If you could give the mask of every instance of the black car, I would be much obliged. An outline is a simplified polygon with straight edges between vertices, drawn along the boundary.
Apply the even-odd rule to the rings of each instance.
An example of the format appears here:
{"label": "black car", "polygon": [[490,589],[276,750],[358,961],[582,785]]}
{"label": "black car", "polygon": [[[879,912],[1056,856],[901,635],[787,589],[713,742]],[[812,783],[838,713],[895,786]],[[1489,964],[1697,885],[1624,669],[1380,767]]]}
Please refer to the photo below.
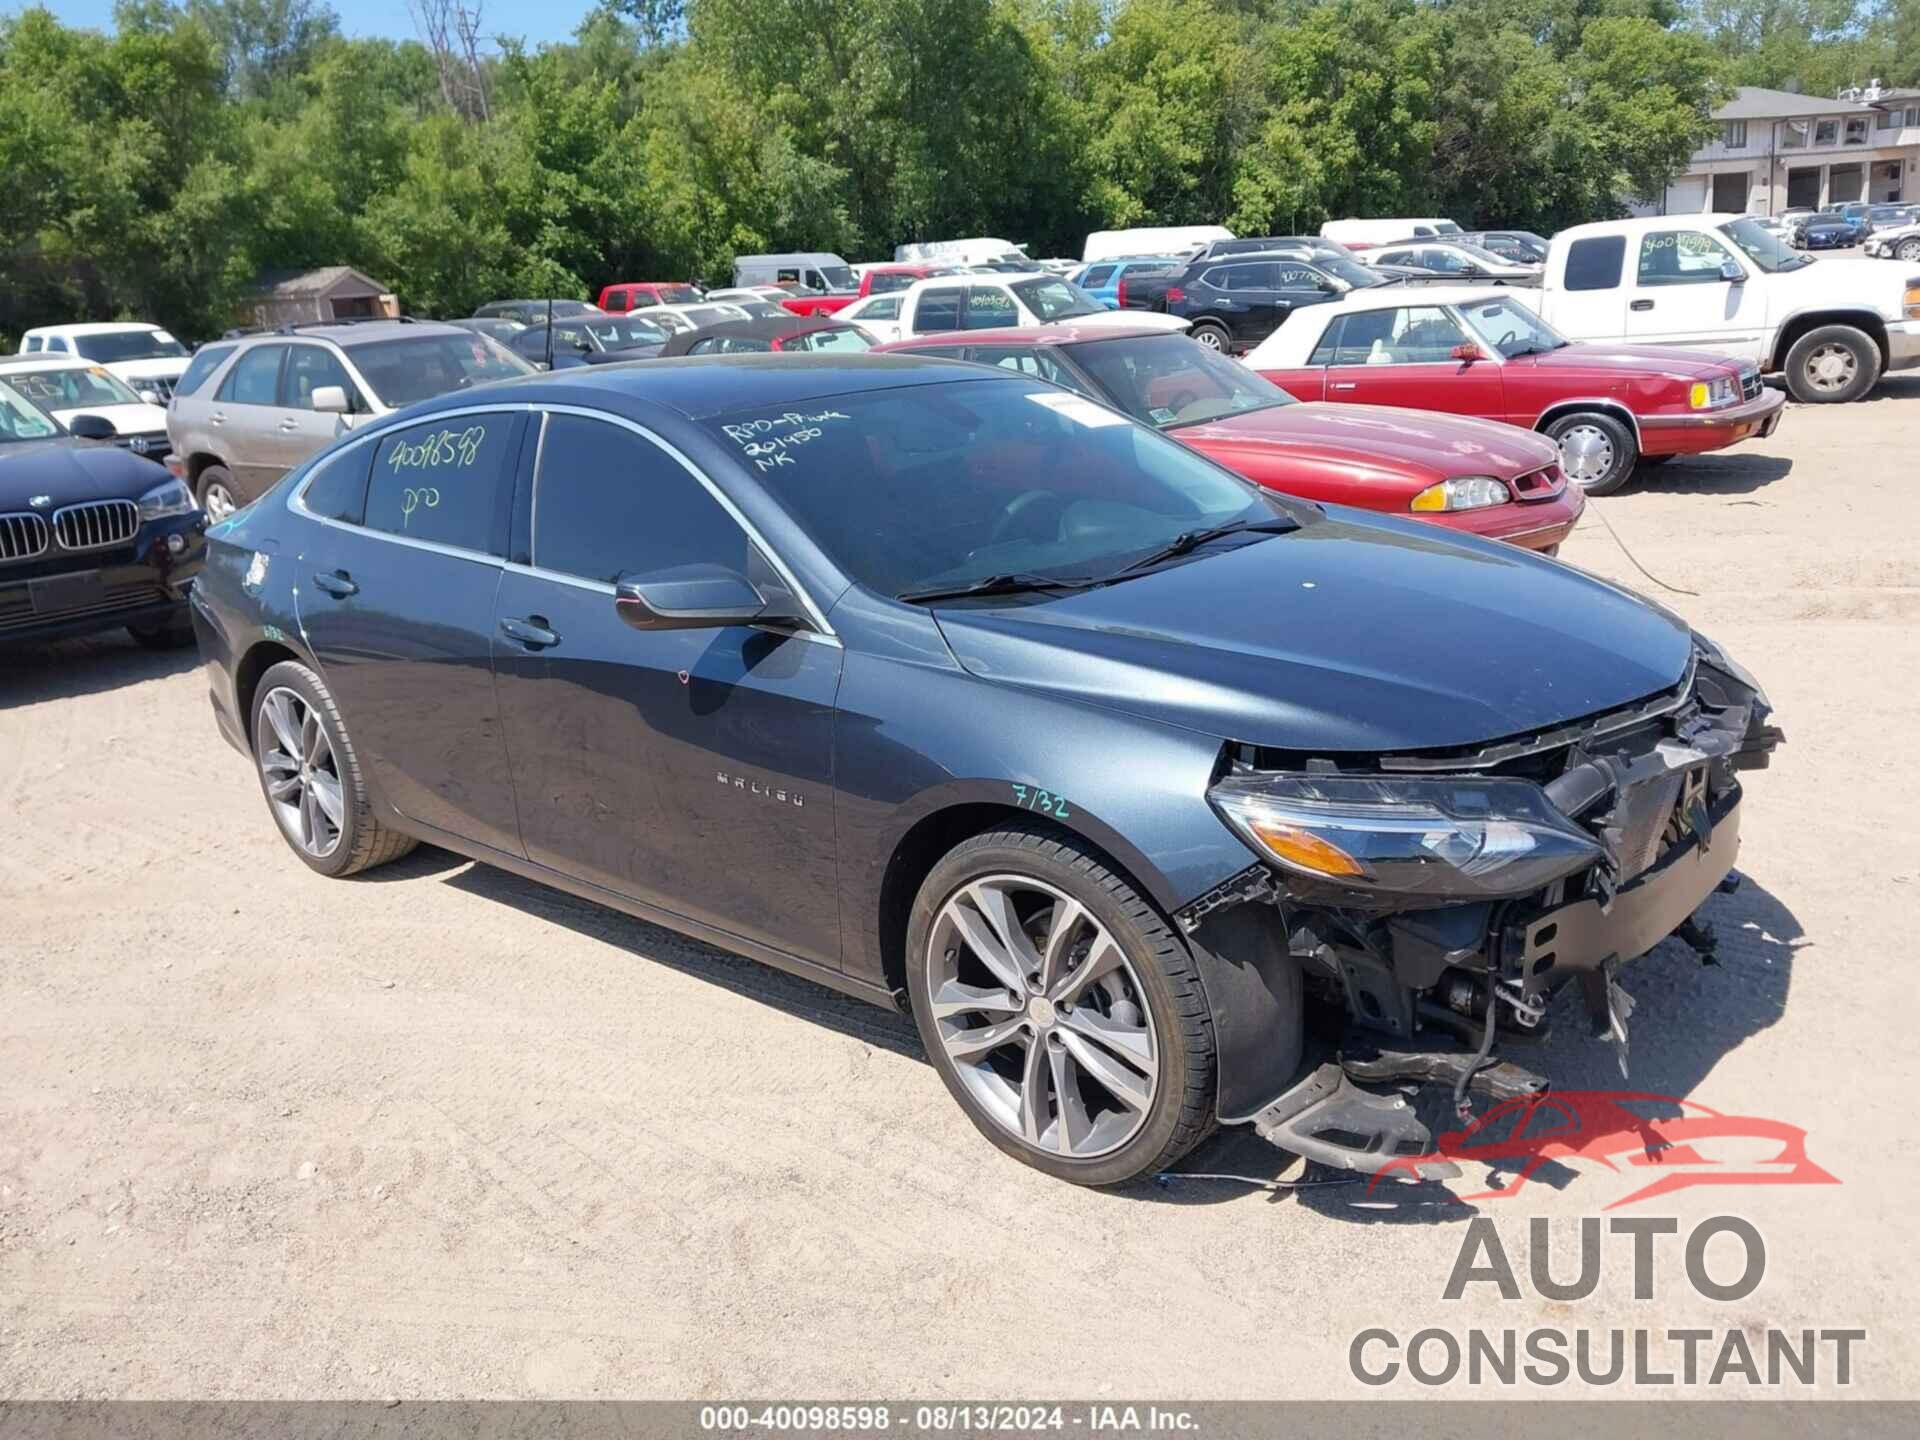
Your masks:
{"label": "black car", "polygon": [[107,440],[112,428],[91,415],[76,417],[71,435],[0,376],[0,642],[42,641],[125,627],[140,644],[158,648],[191,641],[184,601],[205,555],[205,520],[185,484]]}
{"label": "black car", "polygon": [[[1218,1123],[1251,1122],[1292,1152],[1375,1172],[1429,1140],[1396,1088],[1435,1080],[1495,1096],[1538,1091],[1522,1048],[1487,1066],[1504,1036],[1539,1037],[1553,992],[1578,979],[1591,1017],[1625,1043],[1620,967],[1684,923],[1733,866],[1743,811],[1736,771],[1763,765],[1778,737],[1756,683],[1713,644],[1628,592],[1518,548],[1268,492],[1092,399],[1004,370],[920,357],[810,354],[674,359],[505,381],[369,422],[217,529],[192,604],[219,730],[254,763],[267,810],[296,858],[319,874],[347,877],[429,841],[913,1015],[933,1065],[978,1128],[1005,1153],[1078,1184],[1121,1184],[1168,1166]],[[1309,1006],[1345,1041],[1309,1049]]]}
{"label": "black car", "polygon": [[1233,256],[1225,259],[1197,259],[1176,277],[1148,279],[1147,286],[1159,292],[1153,308],[1191,320],[1190,335],[1201,344],[1232,354],[1243,353],[1267,338],[1296,308],[1332,301],[1356,289],[1390,282],[1388,277],[1356,262],[1328,254],[1309,255],[1299,250],[1289,252]]}
{"label": "black car", "polygon": [[610,361],[647,358],[661,353],[669,338],[667,331],[641,317],[640,313],[612,317],[597,312],[564,321],[556,319],[550,328],[539,320],[504,340],[508,348],[525,360],[557,370]]}
{"label": "black car", "polygon": [[675,334],[660,353],[667,357],[758,353],[857,352],[871,348],[875,341],[860,327],[821,315],[805,316],[784,313],[771,317],[721,323]]}
{"label": "black car", "polygon": [[502,316],[472,317],[447,321],[450,325],[484,335],[502,344],[508,344],[513,337],[526,327],[525,322]]}
{"label": "black car", "polygon": [[1475,245],[1503,259],[1517,263],[1544,265],[1549,247],[1548,239],[1533,232],[1522,230],[1468,231],[1450,238]]}
{"label": "black car", "polygon": [[597,306],[584,301],[565,299],[524,299],[488,302],[479,306],[471,319],[500,318],[517,321],[524,325],[544,324],[549,315],[557,319],[606,314]]}
{"label": "black car", "polygon": [[1795,221],[1790,232],[1791,240],[1796,247],[1808,250],[1846,248],[1858,243],[1860,226],[1835,212],[1819,212],[1802,217]]}

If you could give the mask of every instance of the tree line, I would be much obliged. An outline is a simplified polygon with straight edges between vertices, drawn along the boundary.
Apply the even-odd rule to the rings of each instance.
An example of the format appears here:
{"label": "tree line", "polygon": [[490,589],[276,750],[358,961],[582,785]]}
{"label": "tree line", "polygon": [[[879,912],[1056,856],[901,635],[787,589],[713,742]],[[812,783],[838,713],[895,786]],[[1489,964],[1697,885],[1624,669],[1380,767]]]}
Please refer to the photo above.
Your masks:
{"label": "tree line", "polygon": [[1087,231],[1143,224],[1224,223],[1239,233],[1301,232],[1341,214],[1435,214],[1544,231],[1617,212],[1625,196],[1657,193],[1713,128],[1707,113],[1736,82],[1828,92],[1847,82],[1920,82],[1920,0],[1030,0],[605,0],[564,44],[531,49],[508,37],[475,48],[345,37],[325,0],[120,0],[111,34],[70,28],[39,7],[0,21],[1,332],[75,318],[149,317],[193,338],[219,333],[262,270],[349,263],[393,287],[408,314],[461,316],[491,297],[590,296],[612,279],[726,278],[736,253],[820,248],[854,259],[888,257],[899,242],[983,233],[1025,242],[1033,255],[1076,255]]}

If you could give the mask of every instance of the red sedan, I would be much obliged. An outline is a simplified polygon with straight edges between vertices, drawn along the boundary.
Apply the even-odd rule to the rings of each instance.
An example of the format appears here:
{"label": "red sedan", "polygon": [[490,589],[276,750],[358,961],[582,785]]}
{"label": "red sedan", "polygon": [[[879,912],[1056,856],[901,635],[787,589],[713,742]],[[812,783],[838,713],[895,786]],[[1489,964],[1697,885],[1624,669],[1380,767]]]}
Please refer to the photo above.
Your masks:
{"label": "red sedan", "polygon": [[1555,552],[1582,512],[1584,496],[1565,482],[1552,443],[1484,422],[1423,412],[1323,403],[1303,404],[1245,367],[1178,334],[1161,330],[1060,324],[1046,327],[948,332],[877,347],[877,351],[936,354],[1014,369],[1081,392],[1162,431],[1262,485],[1311,499],[1403,514],[1547,553]]}
{"label": "red sedan", "polygon": [[1247,364],[1297,398],[1425,409],[1483,418],[1539,431],[1558,443],[1566,476],[1589,494],[1608,494],[1626,483],[1637,465],[1714,450],[1774,433],[1785,396],[1764,388],[1752,363],[1663,347],[1573,344],[1552,329],[1510,290],[1496,287],[1441,291],[1382,287],[1301,311],[1247,356]]}

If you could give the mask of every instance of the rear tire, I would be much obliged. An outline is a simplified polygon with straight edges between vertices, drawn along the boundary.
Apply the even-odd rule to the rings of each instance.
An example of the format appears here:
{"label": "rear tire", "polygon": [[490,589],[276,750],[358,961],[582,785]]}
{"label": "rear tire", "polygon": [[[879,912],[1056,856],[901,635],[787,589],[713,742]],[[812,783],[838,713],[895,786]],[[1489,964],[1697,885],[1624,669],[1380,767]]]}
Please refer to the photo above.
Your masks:
{"label": "rear tire", "polygon": [[1899,260],[1906,263],[1920,263],[1920,239],[1909,239],[1901,242],[1895,254]]}
{"label": "rear tire", "polygon": [[1819,326],[1799,338],[1788,350],[1784,366],[1786,385],[1793,399],[1803,404],[1852,402],[1867,393],[1879,378],[1881,361],[1879,348],[1871,337],[1850,325]]}
{"label": "rear tire", "polygon": [[1631,478],[1639,453],[1632,430],[1613,416],[1597,411],[1583,411],[1561,417],[1550,423],[1543,432],[1560,447],[1562,467],[1569,481],[1590,496],[1615,493]]}
{"label": "rear tire", "polygon": [[1203,321],[1193,325],[1188,332],[1191,338],[1204,346],[1223,354],[1228,352],[1230,338],[1225,328],[1214,322]]}
{"label": "rear tire", "polygon": [[1059,1179],[1088,1186],[1122,1185],[1167,1168],[1210,1132],[1215,1112],[1214,1023],[1188,946],[1131,884],[1065,833],[1018,826],[967,839],[932,868],[915,901],[908,928],[907,978],[910,1000],[923,1043],[951,1094],[985,1137],[1005,1153]]}
{"label": "rear tire", "polygon": [[316,672],[296,661],[284,661],[269,668],[258,683],[251,722],[253,750],[268,808],[288,845],[310,869],[334,879],[347,876],[396,860],[416,847],[418,840],[383,825],[375,814],[357,754],[329,690]]}
{"label": "rear tire", "polygon": [[205,511],[210,521],[216,522],[225,519],[241,506],[232,474],[226,467],[216,464],[207,466],[197,479],[195,491],[200,508]]}

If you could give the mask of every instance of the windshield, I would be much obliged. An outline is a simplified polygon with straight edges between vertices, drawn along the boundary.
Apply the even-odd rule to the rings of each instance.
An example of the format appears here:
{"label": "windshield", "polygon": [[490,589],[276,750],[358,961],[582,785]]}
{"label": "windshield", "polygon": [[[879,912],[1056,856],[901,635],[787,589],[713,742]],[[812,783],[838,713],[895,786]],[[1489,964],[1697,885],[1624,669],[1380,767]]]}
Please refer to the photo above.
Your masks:
{"label": "windshield", "polygon": [[0,443],[53,438],[60,430],[53,420],[6,382],[0,382]]}
{"label": "windshield", "polygon": [[143,359],[185,357],[189,351],[165,330],[131,329],[72,337],[72,343],[79,356],[102,363],[113,363]]}
{"label": "windshield", "polygon": [[1290,395],[1243,364],[1198,344],[1180,333],[1082,343],[1069,347],[1073,359],[1093,378],[1112,404],[1156,428],[1167,429],[1258,409],[1296,403]]}
{"label": "windshield", "polygon": [[644,291],[635,295],[636,305],[665,304],[685,304],[699,301],[702,297],[697,290],[687,285],[660,285],[655,288],[655,294],[651,296]]}
{"label": "windshield", "polygon": [[758,319],[784,319],[792,313],[777,305],[760,299],[736,298],[727,302],[746,312],[748,316]]}
{"label": "windshield", "polygon": [[604,320],[592,319],[585,322],[585,328],[604,349],[615,350],[635,345],[664,344],[668,337],[665,331],[648,322],[630,318]]}
{"label": "windshield", "polygon": [[1387,280],[1378,271],[1355,260],[1341,256],[1323,253],[1312,256],[1312,264],[1353,288],[1363,288],[1380,285]]}
{"label": "windshield", "polygon": [[1570,343],[1525,305],[1507,298],[1496,298],[1459,306],[1459,310],[1482,341],[1508,359],[1560,349]]}
{"label": "windshield", "polygon": [[1435,222],[1433,227],[1437,235],[1457,235],[1463,233],[1460,226],[1455,222],[1443,219]]}
{"label": "windshield", "polygon": [[11,374],[7,382],[44,410],[56,412],[69,411],[87,407],[134,405],[143,403],[130,388],[109,372],[97,366],[64,368]]}
{"label": "windshield", "polygon": [[871,348],[874,342],[864,331],[850,325],[843,328],[817,331],[806,337],[806,348],[820,352],[831,351],[852,352],[863,351]]}
{"label": "windshield", "polygon": [[1284,503],[1177,444],[1083,397],[1047,385],[1009,377],[907,386],[741,410],[703,422],[828,554],[859,583],[887,595],[963,586],[1000,574],[1106,575],[1193,530],[1243,519],[1257,521],[1293,514]]}
{"label": "windshield", "polygon": [[1504,268],[1519,264],[1532,263],[1527,261],[1518,261],[1500,256],[1480,245],[1462,240],[1449,241],[1450,248],[1482,267],[1495,268]]}
{"label": "windshield", "polygon": [[1781,234],[1757,223],[1749,218],[1740,218],[1719,227],[1721,233],[1731,240],[1749,259],[1763,270],[1772,273],[1795,270],[1814,263],[1813,257],[1794,250]]}
{"label": "windshield", "polygon": [[735,306],[723,304],[688,308],[681,314],[688,328],[699,328],[716,324],[738,321],[743,317]]}
{"label": "windshield", "polygon": [[1016,283],[1009,288],[1043,323],[1106,312],[1105,307],[1086,292],[1064,280],[1051,278]]}
{"label": "windshield", "polygon": [[408,337],[353,345],[347,352],[384,406],[393,409],[487,381],[535,373],[532,366],[483,334]]}

